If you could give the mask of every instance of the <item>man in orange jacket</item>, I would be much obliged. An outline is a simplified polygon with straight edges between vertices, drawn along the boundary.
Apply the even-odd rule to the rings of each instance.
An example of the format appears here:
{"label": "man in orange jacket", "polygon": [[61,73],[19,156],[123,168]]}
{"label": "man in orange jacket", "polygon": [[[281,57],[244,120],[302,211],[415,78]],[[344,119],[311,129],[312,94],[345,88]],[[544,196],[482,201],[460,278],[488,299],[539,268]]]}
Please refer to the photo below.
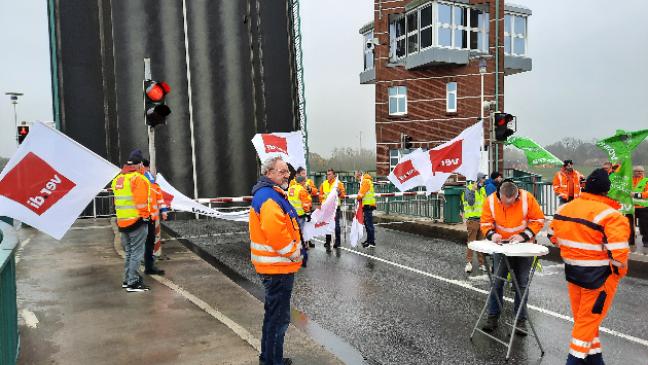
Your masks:
{"label": "man in orange jacket", "polygon": [[111,186],[114,196],[114,200],[117,218],[117,223],[121,236],[121,242],[125,252],[125,272],[122,287],[129,292],[141,292],[151,289],[144,284],[138,272],[141,261],[144,255],[145,243],[148,231],[148,224],[150,220],[149,191],[149,182],[143,174],[144,170],[142,164],[143,157],[140,150],[134,150],[130,155],[120,174],[113,179]]}
{"label": "man in orange jacket", "polygon": [[604,365],[599,336],[599,327],[610,307],[620,279],[626,275],[629,251],[628,239],[630,234],[628,221],[618,210],[619,204],[606,196],[610,188],[609,174],[603,169],[597,169],[592,172],[586,181],[585,192],[577,199],[560,207],[555,214],[551,227],[553,234],[550,238],[552,242],[560,247],[561,255],[565,264],[565,270],[574,321],[567,365]]}
{"label": "man in orange jacket", "polygon": [[[544,225],[544,213],[534,196],[530,193],[517,187],[511,180],[503,180],[496,193],[489,195],[483,206],[480,226],[483,233],[486,238],[496,243],[501,244],[505,243],[512,244],[524,242],[535,242],[535,236],[540,232]],[[527,287],[531,266],[533,262],[533,257],[509,257],[508,261],[517,279],[520,291],[515,293],[514,306],[514,314],[522,307],[518,324],[516,334],[526,336],[526,321],[527,317],[526,302],[521,303],[521,297]],[[489,298],[488,319],[482,330],[490,333],[497,328],[501,308],[499,303],[503,303],[503,290],[504,280],[495,278],[494,286],[496,297],[490,294]],[[497,276],[505,278],[508,273],[508,269],[504,262],[503,254],[493,254],[494,270]]]}
{"label": "man in orange jacket", "polygon": [[371,175],[367,174],[362,171],[355,171],[355,178],[360,184],[359,190],[357,197],[358,202],[362,207],[365,228],[367,233],[367,240],[361,245],[365,248],[375,248],[376,245],[375,240],[375,229],[373,221],[373,212],[376,208],[376,200],[374,187]]}
{"label": "man in orange jacket", "polygon": [[558,197],[561,205],[567,203],[580,195],[582,174],[573,168],[573,160],[564,160],[563,166],[555,175],[553,181],[553,190]]}
{"label": "man in orange jacket", "polygon": [[295,178],[291,180],[289,185],[292,186],[297,183],[297,176],[302,176],[306,182],[304,186],[306,190],[310,195],[312,201],[316,201],[318,196],[319,196],[319,192],[317,188],[312,179],[308,178],[306,170],[304,167],[299,167],[296,171]]}
{"label": "man in orange jacket", "polygon": [[263,283],[265,294],[264,317],[262,330],[260,364],[292,364],[292,360],[283,358],[284,337],[290,321],[290,301],[294,280],[294,274],[301,268],[301,241],[296,211],[287,199],[285,191],[288,187],[290,172],[286,163],[279,156],[263,161],[261,168],[262,175],[252,190],[253,197],[249,217],[251,260]]}

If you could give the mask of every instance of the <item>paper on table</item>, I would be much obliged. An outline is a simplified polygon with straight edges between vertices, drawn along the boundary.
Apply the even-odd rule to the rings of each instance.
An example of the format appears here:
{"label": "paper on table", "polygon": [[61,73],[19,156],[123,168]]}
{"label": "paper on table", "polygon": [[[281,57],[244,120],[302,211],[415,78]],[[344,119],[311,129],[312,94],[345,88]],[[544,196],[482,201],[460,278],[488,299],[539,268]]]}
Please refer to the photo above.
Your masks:
{"label": "paper on table", "polygon": [[500,253],[509,256],[520,256],[524,257],[543,256],[548,254],[549,250],[547,247],[537,244],[527,242],[514,244],[504,244],[500,245],[488,240],[482,240],[480,241],[473,241],[468,244],[469,248],[475,251],[491,254],[494,253]]}

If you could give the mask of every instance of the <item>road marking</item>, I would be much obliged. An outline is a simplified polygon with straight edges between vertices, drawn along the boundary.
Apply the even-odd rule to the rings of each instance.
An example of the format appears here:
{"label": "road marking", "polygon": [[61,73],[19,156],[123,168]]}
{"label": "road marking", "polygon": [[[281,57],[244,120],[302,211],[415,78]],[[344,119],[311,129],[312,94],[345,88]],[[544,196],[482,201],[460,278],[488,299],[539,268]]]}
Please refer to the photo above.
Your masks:
{"label": "road marking", "polygon": [[22,309],[20,313],[25,322],[26,326],[30,328],[37,328],[39,321],[34,313],[26,309]]}
{"label": "road marking", "polygon": [[[156,275],[148,275],[152,278],[171,289],[222,323],[235,333],[238,336],[245,341],[258,352],[260,353],[261,351],[260,339],[255,338],[252,334],[240,325],[207,303],[171,281],[163,277]],[[120,242],[120,235],[115,233],[115,236],[113,244],[115,250],[120,257],[124,258],[124,252]],[[117,229],[113,228],[114,232]]]}
{"label": "road marking", "polygon": [[[384,259],[358,251],[344,247],[339,247],[343,250],[381,262],[409,271],[444,282],[483,294],[488,295],[489,291],[472,286],[469,282],[451,279],[433,274]],[[639,338],[629,335],[604,327],[600,327],[600,331],[644,346],[648,348],[648,340]],[[553,311],[536,306],[531,304],[527,304],[527,307],[541,313],[570,322],[574,321],[572,317]],[[513,298],[507,297],[503,298],[508,302],[513,304]],[[314,239],[312,240],[324,243],[321,239]]]}
{"label": "road marking", "polygon": [[26,246],[31,240],[34,237],[35,233],[34,233],[26,239],[21,241],[20,242],[15,254],[15,264],[17,265],[21,260],[22,255],[23,251]]}
{"label": "road marking", "polygon": [[97,229],[101,229],[112,228],[109,226],[101,226],[94,225],[90,226],[84,226],[74,227],[70,228],[71,232],[73,230],[84,230]]}

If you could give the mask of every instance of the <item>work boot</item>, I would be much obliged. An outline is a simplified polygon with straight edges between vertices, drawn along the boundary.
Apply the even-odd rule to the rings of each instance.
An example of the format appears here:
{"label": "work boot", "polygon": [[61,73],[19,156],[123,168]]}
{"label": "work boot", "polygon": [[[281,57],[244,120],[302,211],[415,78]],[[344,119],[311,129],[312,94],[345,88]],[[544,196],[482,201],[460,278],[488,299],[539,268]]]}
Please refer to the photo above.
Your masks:
{"label": "work boot", "polygon": [[340,248],[341,245],[339,241],[338,242],[334,242],[336,243],[333,245],[333,248]]}
{"label": "work boot", "polygon": [[517,324],[515,334],[518,335],[522,337],[526,337],[528,333],[528,328],[525,319],[520,319]]}
{"label": "work boot", "polygon": [[485,325],[482,328],[482,330],[489,333],[494,331],[498,326],[498,322],[499,316],[495,315],[489,315],[487,318]]}
{"label": "work boot", "polygon": [[145,274],[150,275],[158,275],[162,276],[165,275],[165,271],[156,267],[153,267],[153,268],[145,270]]}
{"label": "work boot", "polygon": [[362,243],[362,247],[365,248],[369,248],[370,244],[366,241]]}
{"label": "work boot", "polygon": [[[290,358],[283,358],[283,362],[282,360],[283,365],[292,365],[293,363],[292,359]],[[263,360],[259,359],[259,365],[265,365],[265,362]]]}

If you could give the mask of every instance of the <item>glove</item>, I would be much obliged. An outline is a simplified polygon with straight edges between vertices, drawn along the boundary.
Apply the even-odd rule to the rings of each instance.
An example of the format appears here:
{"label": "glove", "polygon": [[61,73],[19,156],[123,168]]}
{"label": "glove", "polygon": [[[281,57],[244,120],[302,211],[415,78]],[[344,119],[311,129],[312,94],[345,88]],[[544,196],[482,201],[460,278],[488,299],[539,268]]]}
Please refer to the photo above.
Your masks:
{"label": "glove", "polygon": [[311,222],[311,216],[310,214],[306,214],[305,217],[306,222]]}

